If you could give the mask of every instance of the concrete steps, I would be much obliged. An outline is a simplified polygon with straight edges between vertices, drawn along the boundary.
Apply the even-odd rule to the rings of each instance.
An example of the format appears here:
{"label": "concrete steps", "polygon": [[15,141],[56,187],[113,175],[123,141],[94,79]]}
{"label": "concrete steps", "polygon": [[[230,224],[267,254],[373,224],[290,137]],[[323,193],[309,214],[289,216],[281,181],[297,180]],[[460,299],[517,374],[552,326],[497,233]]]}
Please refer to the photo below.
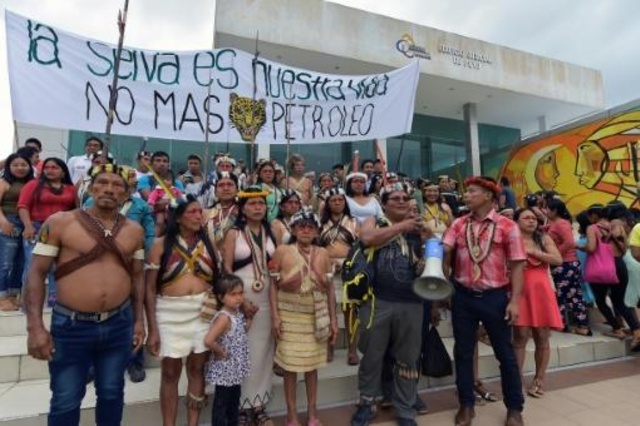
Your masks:
{"label": "concrete steps", "polygon": [[[25,319],[22,314],[3,314],[0,318],[0,423],[4,426],[33,426],[46,425],[46,417],[50,396],[47,364],[29,357],[26,350]],[[595,336],[586,337],[552,332],[550,369],[567,367],[578,364],[586,364],[625,356],[628,352],[627,343],[604,336],[597,332]],[[125,392],[125,418],[122,424],[143,426],[161,424],[158,396],[160,373],[158,361],[148,357],[147,378],[144,382],[136,384],[127,381]],[[346,365],[346,338],[342,335],[333,362],[319,372],[318,406],[329,406],[352,403],[357,397],[357,367]],[[499,375],[499,367],[490,347],[480,343],[479,373],[481,378],[491,378]],[[83,404],[82,425],[93,425],[95,402],[94,388],[89,384]],[[283,395],[282,379],[275,377],[274,398],[268,408],[271,413],[278,414],[284,412],[285,406]],[[439,379],[421,377],[420,384],[421,389],[451,385],[455,379],[451,376]],[[441,323],[439,330],[449,353],[453,352],[453,341],[450,322],[445,318]],[[534,371],[533,343],[529,343],[524,373]],[[299,375],[298,400],[301,409],[305,407],[304,383]],[[201,423],[205,424],[210,421],[210,407],[203,411]],[[180,395],[186,395],[186,378],[184,374],[180,383]],[[183,404],[180,404],[180,418],[184,418]]]}

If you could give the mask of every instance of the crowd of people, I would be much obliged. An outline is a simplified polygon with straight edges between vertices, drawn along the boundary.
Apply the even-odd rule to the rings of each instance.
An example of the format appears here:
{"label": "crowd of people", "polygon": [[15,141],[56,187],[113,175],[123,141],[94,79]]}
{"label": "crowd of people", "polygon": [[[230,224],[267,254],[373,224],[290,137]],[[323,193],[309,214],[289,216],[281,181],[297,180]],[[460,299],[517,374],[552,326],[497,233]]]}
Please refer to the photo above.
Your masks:
{"label": "crowd of people", "polygon": [[[307,425],[320,425],[317,409],[318,370],[333,360],[333,350],[338,334],[337,308],[341,307],[347,325],[359,318],[360,328],[345,327],[349,365],[358,365],[358,403],[350,425],[367,426],[378,409],[393,406],[399,425],[416,425],[415,417],[428,411],[417,390],[426,332],[444,309],[450,309],[455,342],[454,357],[459,408],[454,424],[471,425],[476,403],[499,400],[478,378],[478,341],[490,344],[500,365],[507,426],[523,425],[524,395],[543,398],[551,329],[591,336],[588,308],[597,307],[610,329],[605,334],[620,339],[632,338],[631,349],[640,350],[640,324],[635,310],[640,294],[640,215],[619,202],[591,206],[573,218],[557,193],[529,194],[519,203],[506,179],[473,176],[460,183],[445,175],[432,180],[387,171],[381,160],[367,160],[349,165],[339,164],[315,177],[305,172],[305,158],[294,153],[283,167],[272,160],[259,160],[250,168],[226,154],[215,155],[211,173],[204,174],[202,157],[194,154],[187,158],[188,170],[174,174],[167,152],[138,152],[136,166],[118,165],[97,137],[87,139],[84,154],[64,161],[57,158],[40,159],[41,142],[32,138],[0,164],[0,310],[27,312],[29,354],[49,362],[52,397],[48,425],[77,425],[87,382],[94,377],[97,397],[96,423],[115,426],[122,422],[125,371],[135,383],[145,379],[143,344],[151,355],[161,358],[160,401],[164,426],[176,425],[178,413],[178,384],[185,366],[187,378],[187,424],[196,426],[207,399],[207,384],[214,388],[212,425],[269,425],[274,375],[283,376],[287,425],[299,425],[296,387],[298,372],[306,379]],[[342,264],[355,243],[373,249],[372,299],[336,303]],[[423,244],[437,237],[444,247],[443,271],[457,291],[447,304],[422,300],[412,289],[424,266]],[[535,375],[523,392],[522,368],[528,339],[535,341]],[[50,331],[43,323],[43,304],[53,308]]]}

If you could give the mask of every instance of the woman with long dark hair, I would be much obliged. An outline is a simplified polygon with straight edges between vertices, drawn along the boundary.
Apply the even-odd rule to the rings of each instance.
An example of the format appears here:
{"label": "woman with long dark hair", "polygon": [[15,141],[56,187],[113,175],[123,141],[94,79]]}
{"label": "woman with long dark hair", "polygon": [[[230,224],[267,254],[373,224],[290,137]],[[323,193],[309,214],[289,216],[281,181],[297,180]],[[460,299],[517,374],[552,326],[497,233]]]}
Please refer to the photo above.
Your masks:
{"label": "woman with long dark hair", "polygon": [[282,191],[279,212],[276,219],[270,222],[274,234],[276,238],[277,245],[283,244],[287,244],[291,241],[292,231],[290,225],[291,218],[296,213],[302,209],[301,194],[294,190],[287,189]]}
{"label": "woman with long dark hair", "polygon": [[149,253],[146,266],[146,309],[149,334],[147,345],[151,354],[161,358],[160,402],[164,426],[174,426],[176,422],[178,399],[178,385],[182,372],[185,356],[188,382],[187,403],[187,418],[189,426],[198,426],[201,407],[205,404],[204,370],[209,352],[203,341],[212,318],[207,309],[215,306],[212,287],[218,271],[214,249],[203,227],[203,210],[196,198],[189,194],[186,199],[175,200],[169,210],[165,236],[156,239]]}
{"label": "woman with long dark hair", "polygon": [[[73,210],[77,207],[77,199],[75,189],[71,180],[69,171],[66,164],[60,158],[50,157],[43,162],[43,171],[37,180],[32,180],[25,185],[20,192],[17,209],[20,219],[24,225],[23,237],[24,259],[24,267],[23,282],[26,282],[26,275],[31,263],[33,249],[35,245],[37,236],[44,221],[57,212]],[[55,299],[55,278],[52,269],[48,276],[48,305],[53,306]]]}
{"label": "woman with long dark hair", "polygon": [[269,194],[266,196],[267,208],[267,220],[270,222],[276,218],[278,214],[282,192],[278,186],[275,178],[276,170],[274,163],[268,160],[261,160],[258,164],[256,170],[256,185],[260,187],[262,190],[266,190]]}
{"label": "woman with long dark hair", "polygon": [[244,379],[241,390],[239,426],[251,424],[262,426],[270,424],[270,420],[266,413],[265,409],[272,397],[272,371],[275,346],[271,331],[272,327],[269,293],[271,282],[268,266],[276,247],[276,242],[267,218],[267,197],[269,192],[260,187],[250,187],[238,193],[239,211],[235,226],[228,231],[225,237],[223,247],[223,263],[225,272],[234,274],[240,277],[244,284],[245,314],[250,317],[254,315],[252,326],[248,332],[251,371],[249,377]]}
{"label": "woman with long dark hair", "polygon": [[572,218],[563,201],[553,197],[547,203],[548,233],[557,247],[562,257],[562,263],[552,269],[552,276],[556,287],[558,304],[562,315],[565,321],[565,331],[570,331],[580,335],[591,335],[592,333],[589,327],[587,312],[581,285],[582,278],[581,273],[581,266],[577,256],[575,239],[573,233]]}
{"label": "woman with long dark hair", "polygon": [[348,175],[345,182],[346,199],[352,215],[357,218],[360,224],[370,217],[380,218],[384,215],[382,209],[376,197],[367,193],[366,188],[367,174],[355,172]]}
{"label": "woman with long dark hair", "polygon": [[[632,351],[640,351],[640,324],[635,309],[626,306],[624,300],[628,279],[628,271],[623,258],[627,250],[627,233],[625,229],[625,223],[623,219],[626,215],[627,209],[623,203],[615,202],[601,208],[589,207],[589,215],[596,220],[587,230],[587,243],[584,248],[587,253],[594,253],[599,244],[608,245],[615,264],[617,282],[590,282],[598,308],[613,331],[604,334],[621,339],[627,338],[620,316],[625,320],[633,334]],[[607,304],[607,296],[609,297],[613,306],[613,313]]]}
{"label": "woman with long dark hair", "polygon": [[524,363],[527,343],[532,335],[535,343],[535,376],[532,384],[526,392],[533,397],[541,397],[544,393],[544,380],[550,357],[550,347],[549,343],[550,329],[562,330],[563,326],[562,318],[556,302],[549,274],[549,265],[561,265],[562,257],[551,237],[542,233],[539,228],[538,219],[532,208],[524,208],[516,211],[514,215],[514,220],[518,225],[521,231],[527,255],[527,262],[524,269],[524,283],[520,300],[520,315],[514,326],[514,348],[521,371]]}
{"label": "woman with long dark hair", "polygon": [[[343,262],[350,248],[358,238],[360,229],[359,222],[351,215],[344,190],[335,188],[325,192],[324,196],[326,200],[322,213],[319,237],[320,246],[325,247],[333,263],[334,279],[334,287],[337,283],[341,288],[340,275],[340,270]],[[355,307],[353,303],[345,303],[343,311],[348,343],[348,356],[347,361],[349,365],[356,365],[360,362],[357,350],[357,342],[352,333],[351,326],[356,317]]]}
{"label": "woman with long dark hair", "polygon": [[13,311],[19,308],[17,297],[21,289],[23,269],[23,247],[22,239],[23,225],[18,215],[17,205],[20,192],[27,182],[33,179],[34,171],[28,157],[18,154],[12,154],[6,159],[4,174],[0,181],[0,311]]}

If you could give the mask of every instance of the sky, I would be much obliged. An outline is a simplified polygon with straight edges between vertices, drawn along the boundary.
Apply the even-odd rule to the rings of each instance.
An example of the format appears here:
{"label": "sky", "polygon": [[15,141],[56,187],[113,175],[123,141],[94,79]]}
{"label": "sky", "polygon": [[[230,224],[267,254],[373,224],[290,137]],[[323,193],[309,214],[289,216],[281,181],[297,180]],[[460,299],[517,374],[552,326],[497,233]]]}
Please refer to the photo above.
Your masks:
{"label": "sky", "polygon": [[[637,21],[640,14],[640,0],[481,0],[332,0],[338,3],[505,46],[564,61],[601,70],[604,82],[606,106],[612,107],[640,98],[640,85],[638,81],[640,66],[640,26]],[[213,28],[214,0],[130,0],[125,45],[158,50],[165,49],[190,50],[210,48]],[[9,10],[77,34],[113,43],[117,42],[116,17],[119,9],[123,7],[125,0],[0,0],[0,8]],[[12,151],[13,129],[7,70],[4,15],[0,25],[0,137],[0,159]]]}

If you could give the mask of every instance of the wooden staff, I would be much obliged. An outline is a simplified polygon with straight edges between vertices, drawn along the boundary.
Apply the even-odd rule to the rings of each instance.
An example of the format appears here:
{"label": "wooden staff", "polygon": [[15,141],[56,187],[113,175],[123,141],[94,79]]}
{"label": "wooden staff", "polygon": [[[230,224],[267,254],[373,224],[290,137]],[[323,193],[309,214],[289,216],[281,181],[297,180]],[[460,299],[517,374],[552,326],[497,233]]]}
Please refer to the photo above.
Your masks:
{"label": "wooden staff", "polygon": [[285,122],[286,130],[287,146],[286,151],[285,172],[285,176],[286,188],[288,191],[289,187],[289,177],[290,143],[291,140],[290,135],[290,125],[291,121],[287,118]]}
{"label": "wooden staff", "polygon": [[13,140],[14,146],[14,151],[17,151],[19,148],[19,141],[17,124],[16,120],[13,120],[13,124],[14,136]]}
{"label": "wooden staff", "polygon": [[[255,49],[254,56],[252,60],[252,68],[253,88],[252,99],[255,103],[257,92],[257,64],[260,53],[258,49],[259,37],[259,33],[257,30],[256,34],[255,45]],[[255,161],[255,153],[254,155],[255,148],[255,138],[257,136],[257,132],[255,137],[251,140],[250,153],[250,166],[253,170]]]}
{"label": "wooden staff", "polygon": [[121,59],[121,54],[123,45],[129,1],[130,0],[125,0],[124,11],[119,10],[118,15],[118,21],[119,37],[114,67],[113,76],[109,101],[109,106],[106,125],[104,145],[103,149],[105,157],[108,157],[111,132],[117,100],[117,94],[118,76]]}
{"label": "wooden staff", "polygon": [[357,150],[355,150],[352,159],[352,170],[354,173],[359,171],[360,155],[359,151]]}
{"label": "wooden staff", "polygon": [[[210,143],[209,138],[209,134],[210,114],[207,114],[206,120],[205,135],[204,144],[205,142],[204,153],[204,165],[203,172],[206,181],[209,159],[209,147]],[[210,110],[209,102],[211,95],[212,77],[213,71],[211,67],[209,70],[209,81],[207,89],[207,105]],[[213,21],[212,36],[212,40],[211,49],[214,50],[215,48],[215,16]],[[215,3],[214,5],[214,12],[215,10]]]}

